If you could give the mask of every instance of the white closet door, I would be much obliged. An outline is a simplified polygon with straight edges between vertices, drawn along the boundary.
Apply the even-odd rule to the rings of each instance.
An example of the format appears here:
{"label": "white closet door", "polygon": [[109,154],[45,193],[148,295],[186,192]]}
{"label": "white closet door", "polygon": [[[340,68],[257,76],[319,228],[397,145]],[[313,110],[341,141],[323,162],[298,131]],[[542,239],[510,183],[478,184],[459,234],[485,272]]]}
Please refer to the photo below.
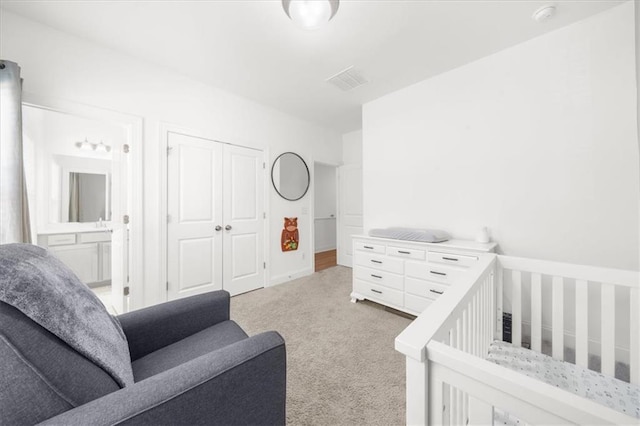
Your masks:
{"label": "white closet door", "polygon": [[170,133],[168,141],[168,238],[168,300],[215,290],[222,288],[222,246],[223,230],[216,231],[216,226],[224,227],[222,207],[223,203],[222,184],[223,145],[214,141],[183,135]]}
{"label": "white closet door", "polygon": [[352,236],[363,234],[363,210],[362,199],[363,195],[362,186],[362,167],[359,165],[345,165],[338,168],[338,173],[339,207],[339,211],[337,263],[344,266],[352,267],[353,261],[353,252]]}
{"label": "white closet door", "polygon": [[224,145],[224,152],[224,249],[224,283],[223,288],[233,295],[264,287],[264,185],[263,152],[231,145]]}

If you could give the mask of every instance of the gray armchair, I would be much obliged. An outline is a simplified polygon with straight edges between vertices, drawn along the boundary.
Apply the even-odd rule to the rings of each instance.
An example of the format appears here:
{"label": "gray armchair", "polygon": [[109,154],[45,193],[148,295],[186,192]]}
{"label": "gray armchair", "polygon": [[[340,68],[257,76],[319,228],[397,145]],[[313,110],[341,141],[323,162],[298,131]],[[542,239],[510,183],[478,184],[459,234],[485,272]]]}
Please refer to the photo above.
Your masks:
{"label": "gray armchair", "polygon": [[0,303],[0,424],[92,425],[151,424],[269,425],[285,423],[286,358],[284,341],[277,332],[268,332],[250,337],[234,322],[229,319],[229,294],[223,290],[170,302],[122,315],[118,317],[128,343],[134,380],[132,384],[122,387],[106,372],[15,308],[6,303]]}

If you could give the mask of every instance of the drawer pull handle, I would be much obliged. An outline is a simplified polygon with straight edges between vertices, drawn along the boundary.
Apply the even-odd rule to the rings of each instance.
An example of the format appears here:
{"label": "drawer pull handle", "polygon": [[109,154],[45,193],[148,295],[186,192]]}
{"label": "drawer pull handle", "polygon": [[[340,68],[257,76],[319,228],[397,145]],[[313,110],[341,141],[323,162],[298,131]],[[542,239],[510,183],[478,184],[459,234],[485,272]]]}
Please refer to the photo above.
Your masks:
{"label": "drawer pull handle", "polygon": [[431,270],[430,273],[433,274],[442,276],[446,276],[447,274],[445,273]]}
{"label": "drawer pull handle", "polygon": [[456,262],[460,260],[456,258],[446,257],[442,257],[443,260],[453,261],[457,261]]}
{"label": "drawer pull handle", "polygon": [[374,249],[374,247],[372,246],[365,246],[367,245],[363,246],[365,249]]}
{"label": "drawer pull handle", "polygon": [[375,293],[382,294],[382,291],[377,290],[375,289],[371,289],[371,291]]}
{"label": "drawer pull handle", "polygon": [[399,254],[403,254],[410,255],[411,253],[412,252],[399,250],[398,251]]}
{"label": "drawer pull handle", "polygon": [[430,289],[430,292],[435,293],[440,295],[443,294],[443,291],[439,291],[432,289]]}
{"label": "drawer pull handle", "polygon": [[371,262],[373,263],[382,264],[382,261],[377,260],[373,260],[372,258]]}
{"label": "drawer pull handle", "polygon": [[377,275],[373,274],[371,274],[371,277],[378,278],[378,279],[382,279],[382,276]]}

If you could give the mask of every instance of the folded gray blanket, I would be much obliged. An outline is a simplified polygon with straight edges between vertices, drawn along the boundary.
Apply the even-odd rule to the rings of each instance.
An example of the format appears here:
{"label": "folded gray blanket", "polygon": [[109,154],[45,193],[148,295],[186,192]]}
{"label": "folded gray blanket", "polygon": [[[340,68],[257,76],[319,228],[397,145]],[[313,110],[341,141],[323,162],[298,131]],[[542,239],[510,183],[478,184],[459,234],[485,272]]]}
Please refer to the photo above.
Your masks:
{"label": "folded gray blanket", "polygon": [[431,229],[420,229],[396,227],[389,227],[391,228],[371,229],[368,234],[373,237],[384,238],[431,243],[443,242],[449,240],[450,238],[449,234],[444,231]]}
{"label": "folded gray blanket", "polygon": [[110,374],[121,387],[134,383],[127,340],[117,319],[109,314],[103,304],[87,286],[81,282],[69,268],[43,248],[27,244],[0,244],[0,300],[14,307],[41,326],[56,336]]}

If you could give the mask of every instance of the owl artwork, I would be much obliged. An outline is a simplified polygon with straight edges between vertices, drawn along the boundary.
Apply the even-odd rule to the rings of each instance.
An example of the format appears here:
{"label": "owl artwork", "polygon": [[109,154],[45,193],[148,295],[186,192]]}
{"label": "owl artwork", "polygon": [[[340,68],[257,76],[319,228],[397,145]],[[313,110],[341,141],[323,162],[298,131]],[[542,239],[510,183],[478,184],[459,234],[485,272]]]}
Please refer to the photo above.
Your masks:
{"label": "owl artwork", "polygon": [[298,249],[299,232],[297,226],[297,217],[289,218],[284,217],[284,228],[281,235],[281,247],[283,252],[289,251],[293,251]]}

